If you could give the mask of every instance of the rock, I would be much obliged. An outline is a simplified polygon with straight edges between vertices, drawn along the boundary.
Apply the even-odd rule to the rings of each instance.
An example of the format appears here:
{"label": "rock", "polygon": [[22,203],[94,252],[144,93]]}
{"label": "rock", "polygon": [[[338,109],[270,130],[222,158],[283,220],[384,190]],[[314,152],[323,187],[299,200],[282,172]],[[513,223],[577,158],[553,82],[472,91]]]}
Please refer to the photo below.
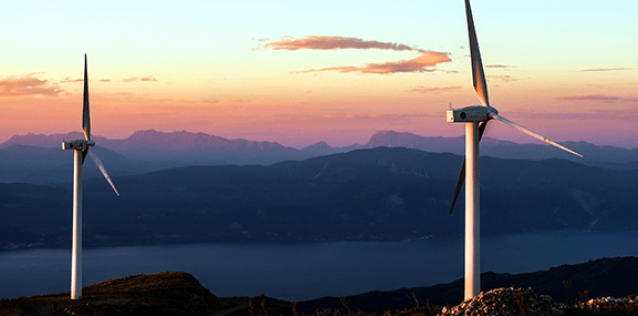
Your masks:
{"label": "rock", "polygon": [[441,315],[452,315],[456,316],[465,315],[475,315],[479,316],[488,315],[502,316],[517,315],[541,316],[550,315],[555,315],[556,305],[550,297],[546,296],[537,297],[531,288],[526,289],[518,288],[497,288],[484,293],[482,292],[477,296],[449,309],[444,307]]}

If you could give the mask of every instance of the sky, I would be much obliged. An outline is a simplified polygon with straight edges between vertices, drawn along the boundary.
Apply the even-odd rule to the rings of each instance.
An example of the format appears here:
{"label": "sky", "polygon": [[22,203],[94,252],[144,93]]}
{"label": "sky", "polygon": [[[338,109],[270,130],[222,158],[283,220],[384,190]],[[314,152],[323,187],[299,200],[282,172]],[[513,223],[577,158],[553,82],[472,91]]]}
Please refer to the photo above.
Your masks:
{"label": "sky", "polygon": [[[375,131],[386,130],[414,133],[425,136],[463,136],[464,126],[445,122],[447,109],[479,104],[472,82],[464,4],[462,0],[446,1],[331,1],[130,1],[3,1],[0,35],[4,43],[0,52],[0,143],[17,134],[37,133],[52,134],[81,130],[83,55],[88,54],[92,133],[113,139],[124,138],[139,130],[202,132],[227,138],[243,138],[256,141],[276,141],[286,146],[303,147],[322,140],[335,147],[366,142]],[[595,1],[557,0],[520,1],[474,0],[472,8],[487,79],[490,102],[505,117],[556,141],[580,141],[631,148],[638,147],[638,24],[638,2],[622,0]],[[536,143],[534,139],[496,121],[488,125],[487,136],[510,141]]]}

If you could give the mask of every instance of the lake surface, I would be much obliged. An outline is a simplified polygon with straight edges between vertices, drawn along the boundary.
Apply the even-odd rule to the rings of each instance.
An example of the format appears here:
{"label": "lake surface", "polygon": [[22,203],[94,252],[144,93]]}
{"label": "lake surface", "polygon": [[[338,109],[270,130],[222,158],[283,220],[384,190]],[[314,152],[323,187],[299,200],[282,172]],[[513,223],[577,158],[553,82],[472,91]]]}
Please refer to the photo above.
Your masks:
{"label": "lake surface", "polygon": [[[147,274],[165,271],[184,271],[192,274],[216,296],[255,296],[261,293],[284,300],[302,300],[328,296],[338,296],[358,294],[375,290],[392,290],[404,287],[426,286],[451,282],[463,276],[463,239],[459,238],[406,242],[340,242],[318,243],[247,243],[231,244],[225,243],[159,246],[144,246],[84,249],[84,285],[135,274]],[[576,232],[485,237],[482,240],[482,272],[515,273],[533,272],[564,264],[576,264],[603,257],[638,256],[638,232],[608,233]],[[0,252],[0,297],[4,298],[65,292],[69,291],[71,254],[70,249],[41,249]]]}

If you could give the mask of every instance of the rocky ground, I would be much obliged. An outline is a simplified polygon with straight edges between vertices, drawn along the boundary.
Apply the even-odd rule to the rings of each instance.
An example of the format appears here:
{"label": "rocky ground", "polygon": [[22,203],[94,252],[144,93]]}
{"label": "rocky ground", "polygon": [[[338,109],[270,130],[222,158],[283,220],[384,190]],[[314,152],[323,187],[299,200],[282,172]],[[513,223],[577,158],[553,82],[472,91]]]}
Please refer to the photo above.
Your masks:
{"label": "rocky ground", "polygon": [[443,307],[439,315],[446,316],[459,316],[463,315],[472,316],[494,315],[499,316],[513,315],[530,316],[569,315],[638,315],[638,299],[634,296],[619,298],[597,298],[579,302],[555,303],[551,297],[542,295],[538,297],[531,288],[526,289],[509,287],[494,289],[480,294],[453,307]]}
{"label": "rocky ground", "polygon": [[[288,304],[269,302],[263,295],[255,298],[242,297],[218,298],[201,285],[192,275],[180,272],[166,272],[150,275],[137,275],[108,281],[84,287],[82,300],[69,300],[69,293],[0,300],[0,316],[112,316],[143,316],[147,315],[160,316],[184,316],[188,315],[209,316],[293,316],[308,315],[297,312],[296,302]],[[581,294],[580,301],[572,301],[565,303],[556,303],[551,297],[543,295],[537,296],[532,289],[511,287],[494,289],[480,294],[455,306],[430,306],[428,301],[423,306],[414,295],[415,307],[401,310],[388,310],[381,314],[373,313],[364,313],[350,308],[345,297],[341,299],[341,308],[325,309],[317,309],[314,314],[318,316],[338,316],[342,315],[357,316],[468,316],[499,315],[542,316],[601,315],[638,315],[638,299],[635,295],[619,298],[612,297],[589,299],[586,292]]]}

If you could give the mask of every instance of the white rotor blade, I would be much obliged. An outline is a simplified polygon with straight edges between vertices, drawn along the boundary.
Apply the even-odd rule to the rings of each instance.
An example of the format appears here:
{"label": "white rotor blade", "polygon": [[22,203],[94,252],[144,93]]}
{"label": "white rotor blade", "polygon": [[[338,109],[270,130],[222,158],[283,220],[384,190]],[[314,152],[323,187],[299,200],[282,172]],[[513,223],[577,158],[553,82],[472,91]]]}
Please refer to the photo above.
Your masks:
{"label": "white rotor blade", "polygon": [[506,124],[518,130],[535,138],[573,154],[582,158],[582,155],[559,144],[555,142],[550,140],[545,137],[530,130],[501,116],[497,114],[491,114],[492,118],[496,120]]}
{"label": "white rotor blade", "polygon": [[469,39],[471,55],[473,78],[473,84],[476,92],[484,106],[489,106],[489,100],[487,88],[478,41],[474,25],[471,8],[469,0],[465,0],[466,13],[467,19]]}
{"label": "white rotor blade", "polygon": [[87,57],[85,53],[84,83],[83,109],[83,119],[82,126],[85,137],[86,140],[90,140],[91,132],[90,120],[89,105],[88,77],[87,62]]}
{"label": "white rotor blade", "polygon": [[118,196],[120,195],[116,188],[115,188],[114,184],[105,169],[102,163],[98,157],[94,152],[95,151],[89,151],[89,154],[94,161],[97,166],[103,174],[108,183],[109,183],[115,192]]}

